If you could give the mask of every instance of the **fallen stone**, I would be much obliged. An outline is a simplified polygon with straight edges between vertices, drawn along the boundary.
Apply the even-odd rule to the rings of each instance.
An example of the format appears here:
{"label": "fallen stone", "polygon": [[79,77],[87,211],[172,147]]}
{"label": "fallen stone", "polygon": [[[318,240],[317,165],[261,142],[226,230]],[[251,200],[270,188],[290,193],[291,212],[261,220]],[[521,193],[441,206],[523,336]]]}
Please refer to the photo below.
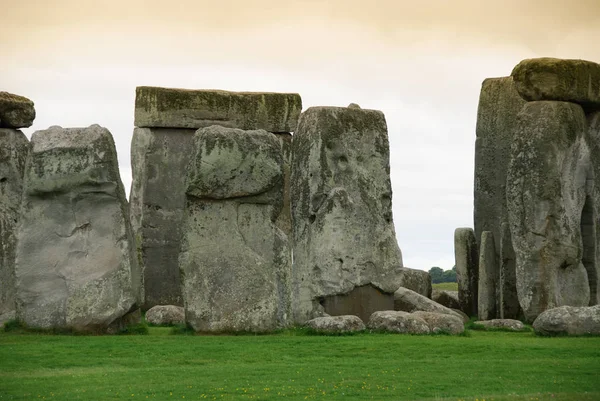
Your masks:
{"label": "fallen stone", "polygon": [[533,327],[536,333],[546,335],[569,335],[573,336],[590,335],[600,335],[600,305],[588,307],[579,307],[563,306],[547,310],[541,313],[533,323]]}
{"label": "fallen stone", "polygon": [[309,320],[307,323],[306,321],[306,326],[316,331],[328,333],[344,333],[362,331],[366,329],[366,328],[363,322],[359,317],[351,315],[344,315],[340,316],[320,317]]}
{"label": "fallen stone", "polygon": [[462,320],[462,316],[452,310],[429,299],[411,290],[400,287],[394,294],[394,310],[399,311],[403,311],[411,313],[417,311],[432,312],[451,315],[458,317]]}
{"label": "fallen stone", "polygon": [[484,326],[486,328],[493,328],[506,329],[516,331],[523,331],[525,328],[524,324],[520,321],[512,319],[493,319],[491,320],[487,320],[477,321],[473,322],[478,325]]}
{"label": "fallen stone", "polygon": [[[22,132],[17,130],[0,128],[0,253],[0,316],[9,316],[15,314],[15,280],[16,234],[19,218],[19,212],[23,187],[23,178],[27,156],[30,150],[30,145],[28,140]],[[8,317],[6,321],[12,319]]]}
{"label": "fallen stone", "polygon": [[147,310],[145,317],[147,322],[156,325],[166,325],[183,324],[185,321],[185,315],[184,308],[179,306],[173,305],[157,305]]}
{"label": "fallen stone", "polygon": [[247,130],[263,129],[270,132],[294,132],[302,107],[300,95],[292,93],[268,93],[232,92],[217,90],[191,90],[142,86],[136,88],[135,117],[135,126],[150,128],[187,128],[196,129],[217,125],[225,127]]}
{"label": "fallen stone", "polygon": [[428,324],[422,319],[412,314],[401,311],[379,311],[372,314],[366,326],[371,330],[391,332],[403,334],[429,334],[430,330]]}
{"label": "fallen stone", "polygon": [[458,291],[438,290],[434,289],[432,293],[431,299],[435,302],[444,306],[451,309],[460,309],[460,306],[458,298]]}
{"label": "fallen stone", "polygon": [[238,331],[262,332],[286,327],[290,314],[290,300],[289,277],[291,268],[290,245],[287,236],[276,226],[276,220],[283,206],[283,157],[281,140],[264,130],[249,131],[213,126],[198,130],[194,137],[195,154],[188,170],[185,213],[179,262],[186,320],[196,331],[209,332]]}
{"label": "fallen stone", "polygon": [[541,101],[527,103],[519,115],[507,180],[507,201],[511,235],[516,257],[516,272],[518,297],[527,321],[533,321],[543,311],[564,305],[587,306],[591,297],[587,270],[582,261],[584,254],[583,244],[591,242],[594,247],[596,240],[582,237],[582,225],[591,218],[590,224],[594,224],[592,214],[588,212],[593,207],[586,182],[593,180],[589,149],[584,138],[586,121],[582,108],[574,103]]}
{"label": "fallen stone", "polygon": [[[402,267],[402,257],[396,238],[391,205],[392,194],[389,173],[389,147],[386,122],[383,113],[373,110],[330,107],[312,107],[301,115],[292,145],[292,163],[291,192],[295,198],[292,207],[294,243],[293,300],[295,322],[301,324],[320,314],[323,308],[320,302],[323,298],[350,293],[354,288],[371,285],[383,293],[392,294],[397,288],[397,268]],[[345,314],[359,315],[354,311],[348,310]]]}
{"label": "fallen stone", "polygon": [[579,104],[587,109],[600,109],[600,65],[590,61],[570,59],[542,58],[522,60],[513,70],[511,74],[515,82],[516,89],[523,98],[529,101],[538,101],[542,100],[571,102]]}
{"label": "fallen stone", "polygon": [[426,271],[404,267],[400,267],[396,269],[397,275],[397,283],[396,281],[397,288],[402,287],[407,288],[420,294],[428,298],[432,298],[432,283],[430,274]]}
{"label": "fallen stone", "polygon": [[481,238],[479,268],[478,303],[478,317],[482,320],[488,320],[496,317],[496,286],[499,276],[493,233],[490,231],[483,231]]}
{"label": "fallen stone", "polygon": [[470,317],[459,309],[453,308],[451,308],[451,310],[457,313],[461,318],[463,322],[463,323],[467,323],[470,319]]}
{"label": "fallen stone", "polygon": [[29,127],[32,125],[36,115],[33,102],[28,98],[6,92],[0,92],[0,128],[24,128]]}
{"label": "fallen stone", "polygon": [[464,324],[462,319],[456,316],[446,314],[420,311],[412,312],[412,315],[422,319],[426,322],[429,328],[432,333],[438,333],[443,332],[451,334],[459,334],[464,332]]}
{"label": "fallen stone", "polygon": [[131,161],[133,178],[130,197],[130,217],[136,243],[137,254],[143,278],[143,298],[142,309],[147,310],[156,305],[172,305],[183,306],[178,260],[180,244],[183,234],[183,221],[186,198],[186,170],[193,157],[193,136],[195,131],[189,129],[135,128],[131,145]]}
{"label": "fallen stone", "polygon": [[68,128],[54,127],[33,133],[32,148],[25,175],[21,219],[19,224],[15,266],[17,318],[29,327],[44,328],[71,328],[78,331],[102,331],[135,309],[139,301],[140,277],[131,243],[132,239],[127,213],[128,207],[124,189],[120,179],[116,151],[112,136],[108,130],[97,125],[86,128]]}
{"label": "fallen stone", "polygon": [[477,315],[478,311],[477,305],[478,295],[478,251],[473,229],[469,228],[456,228],[454,235],[455,263],[456,269],[460,309],[468,315],[473,316]]}

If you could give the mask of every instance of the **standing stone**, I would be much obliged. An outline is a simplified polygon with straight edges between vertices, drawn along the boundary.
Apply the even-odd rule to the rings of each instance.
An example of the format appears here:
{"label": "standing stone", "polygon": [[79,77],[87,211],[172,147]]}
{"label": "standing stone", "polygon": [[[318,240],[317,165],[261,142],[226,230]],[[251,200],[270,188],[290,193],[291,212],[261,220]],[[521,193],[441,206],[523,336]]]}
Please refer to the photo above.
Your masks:
{"label": "standing stone", "polygon": [[97,125],[86,128],[69,128],[54,127],[33,133],[31,154],[26,169],[16,256],[17,317],[28,326],[42,328],[71,328],[84,331],[101,331],[117,326],[120,319],[137,308],[140,278],[131,244],[131,231],[127,217],[128,207],[123,186],[120,179],[115,146],[110,131]]}
{"label": "standing stone", "polygon": [[380,111],[352,108],[312,107],[301,115],[292,145],[292,166],[291,189],[294,199],[292,207],[294,246],[293,292],[294,320],[300,324],[329,310],[319,303],[328,297],[342,297],[349,304],[345,314],[353,314],[354,295],[364,294],[359,288],[365,286],[373,287],[380,297],[389,298],[382,305],[393,301],[393,292],[397,289],[396,270],[402,266],[402,256],[397,243],[392,216],[392,194],[389,173],[389,147],[385,117]]}
{"label": "standing stone", "polygon": [[294,132],[302,107],[300,95],[292,93],[270,93],[232,92],[217,90],[192,90],[141,86],[136,88],[135,121],[135,126],[139,127],[188,128],[196,129],[216,125],[247,130],[263,129],[270,132]]}
{"label": "standing stone", "polygon": [[587,184],[593,180],[589,149],[585,141],[586,121],[582,107],[572,103],[541,101],[527,103],[519,115],[507,180],[507,200],[512,241],[516,255],[517,290],[520,304],[527,320],[532,321],[545,310],[564,305],[585,306],[589,305],[590,295],[587,270],[585,264],[584,244],[589,241],[582,234],[582,222],[590,218],[586,214],[593,205]]}
{"label": "standing stone", "polygon": [[600,276],[600,251],[599,247],[600,235],[600,224],[598,224],[598,214],[600,210],[600,111],[588,115],[588,132],[587,139],[590,149],[590,158],[594,172],[594,187],[592,191],[593,203],[592,209],[588,203],[588,209],[583,210],[587,213],[582,213],[582,217],[586,217],[582,222],[582,234],[584,238],[584,262],[588,275],[588,280],[590,287],[590,306],[600,304],[600,289],[598,288]]}
{"label": "standing stone", "polygon": [[[506,268],[514,270],[514,254],[509,247],[502,247],[502,225],[508,221],[506,205],[506,178],[508,166],[510,159],[510,149],[513,137],[517,115],[525,103],[517,91],[511,77],[485,79],[482,85],[479,101],[476,131],[474,193],[474,224],[475,238],[479,243],[483,231],[492,231],[494,239],[498,265],[505,263]],[[516,283],[509,281],[500,284],[509,303],[507,311],[502,304],[499,312],[516,317],[519,312],[511,309],[512,305],[509,300],[514,300],[518,304],[516,292]],[[511,244],[509,236],[505,245]],[[501,282],[499,276],[495,279]]]}
{"label": "standing stone", "polygon": [[33,102],[28,98],[6,92],[0,92],[0,128],[22,128],[29,127],[32,125],[36,115]]}
{"label": "standing stone", "polygon": [[0,129],[0,322],[7,320],[11,317],[14,318],[15,306],[15,271],[16,233],[23,186],[23,178],[26,160],[30,150],[29,141],[21,131],[10,129]]}
{"label": "standing stone", "polygon": [[469,228],[456,228],[454,235],[455,262],[457,278],[459,301],[462,311],[471,316],[477,315],[478,311],[477,305],[478,295],[478,251],[473,229]]}
{"label": "standing stone", "polygon": [[501,232],[500,251],[501,255],[500,260],[500,272],[498,290],[498,303],[499,313],[496,313],[503,319],[518,319],[522,314],[517,293],[516,268],[516,258],[512,243],[509,224],[507,220],[506,222],[502,223]]}
{"label": "standing stone", "polygon": [[276,220],[283,206],[283,165],[281,140],[264,130],[249,131],[213,126],[196,131],[194,139],[195,155],[188,169],[184,231],[179,259],[182,281],[182,292],[187,322],[197,331],[251,331],[256,332],[273,330],[287,325],[290,311],[289,289],[290,249],[287,236],[277,227]]}
{"label": "standing stone", "polygon": [[488,320],[496,317],[496,284],[498,275],[498,268],[493,233],[490,231],[485,231],[482,234],[481,239],[479,267],[478,302],[478,317],[482,320]]}
{"label": "standing stone", "polygon": [[512,71],[512,75],[519,93],[523,98],[529,101],[551,100],[578,103],[586,109],[600,109],[600,65],[589,61],[548,58],[536,58],[521,61]]}
{"label": "standing stone", "polygon": [[136,243],[138,261],[142,272],[144,286],[142,307],[146,310],[156,305],[172,305],[183,306],[178,261],[180,244],[183,233],[183,220],[185,205],[186,169],[193,156],[193,129],[135,128],[131,148],[131,157],[133,177],[130,199],[131,203],[130,215]]}
{"label": "standing stone", "polygon": [[275,133],[276,137],[280,139],[282,146],[283,168],[283,206],[279,216],[277,219],[277,226],[291,238],[292,232],[291,201],[291,194],[290,181],[291,177],[292,135],[289,133]]}

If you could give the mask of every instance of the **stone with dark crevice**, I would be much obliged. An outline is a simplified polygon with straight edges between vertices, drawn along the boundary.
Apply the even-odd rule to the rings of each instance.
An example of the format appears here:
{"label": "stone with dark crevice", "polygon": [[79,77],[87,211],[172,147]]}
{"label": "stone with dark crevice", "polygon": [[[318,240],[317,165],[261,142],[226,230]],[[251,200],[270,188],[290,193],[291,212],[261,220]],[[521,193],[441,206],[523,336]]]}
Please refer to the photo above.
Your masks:
{"label": "stone with dark crevice", "polygon": [[391,293],[386,293],[371,285],[363,285],[365,286],[356,287],[351,291],[347,293],[322,297],[320,301],[326,313],[332,316],[347,315],[353,315],[357,316],[364,321],[368,320],[372,313],[383,310],[394,310],[394,295]]}
{"label": "stone with dark crevice", "polygon": [[25,97],[7,92],[0,92],[0,128],[16,128],[14,129],[30,127],[32,125],[36,115],[35,111],[34,104],[31,100]]}

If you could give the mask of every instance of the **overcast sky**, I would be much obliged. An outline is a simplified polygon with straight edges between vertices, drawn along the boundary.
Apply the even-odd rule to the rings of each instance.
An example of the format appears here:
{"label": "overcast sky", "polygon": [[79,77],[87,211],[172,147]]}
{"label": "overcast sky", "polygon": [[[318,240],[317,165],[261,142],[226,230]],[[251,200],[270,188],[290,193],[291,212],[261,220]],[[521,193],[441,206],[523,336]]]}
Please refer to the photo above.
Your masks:
{"label": "overcast sky", "polygon": [[600,62],[600,0],[505,0],[499,1],[477,0],[361,0],[178,0],[174,1],[136,0],[0,0],[2,15],[0,26],[0,89],[26,96],[35,101],[37,118],[26,134],[55,125],[66,127],[86,126],[97,123],[110,129],[116,141],[122,178],[127,189],[131,182],[129,152],[132,133],[135,87],[141,85],[241,91],[300,92],[305,108],[320,105],[345,106],[352,102],[385,112],[390,136],[394,219],[405,266],[427,270],[433,265],[448,269],[454,265],[453,232],[456,227],[473,226],[473,169],[476,111],[481,82],[487,77],[508,76],[515,65],[524,58],[542,57],[579,58]]}

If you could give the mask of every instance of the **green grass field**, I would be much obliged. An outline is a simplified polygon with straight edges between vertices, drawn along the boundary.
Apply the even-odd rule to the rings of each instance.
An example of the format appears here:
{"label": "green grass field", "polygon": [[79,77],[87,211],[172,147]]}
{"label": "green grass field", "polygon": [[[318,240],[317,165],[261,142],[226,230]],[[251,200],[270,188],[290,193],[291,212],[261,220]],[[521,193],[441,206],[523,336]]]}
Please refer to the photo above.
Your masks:
{"label": "green grass field", "polygon": [[458,284],[456,283],[440,283],[436,284],[432,284],[432,288],[435,289],[441,290],[458,291]]}
{"label": "green grass field", "polygon": [[538,338],[532,333],[514,333],[469,331],[467,336],[417,336],[382,334],[362,334],[351,336],[314,336],[296,330],[274,335],[212,336],[169,335],[170,328],[150,328],[150,335],[116,336],[70,336],[0,333],[0,400],[174,400],[178,399],[241,400],[276,400],[280,399],[309,400],[557,400],[600,401],[600,338]]}

